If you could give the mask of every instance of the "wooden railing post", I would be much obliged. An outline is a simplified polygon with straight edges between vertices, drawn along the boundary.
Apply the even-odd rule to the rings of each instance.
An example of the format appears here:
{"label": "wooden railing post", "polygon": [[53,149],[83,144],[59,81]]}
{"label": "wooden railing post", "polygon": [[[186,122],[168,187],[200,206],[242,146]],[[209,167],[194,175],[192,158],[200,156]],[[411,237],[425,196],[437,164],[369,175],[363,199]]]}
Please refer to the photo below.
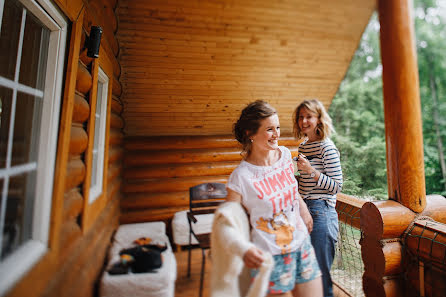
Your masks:
{"label": "wooden railing post", "polygon": [[401,262],[402,258],[401,236],[414,219],[416,214],[422,212],[426,205],[421,110],[419,94],[419,84],[414,32],[411,16],[410,0],[378,0],[378,8],[380,24],[380,37],[383,72],[383,86],[387,165],[389,201],[367,202],[361,209],[360,221],[363,234],[361,242],[364,266],[363,287],[366,296],[402,296],[404,291]]}
{"label": "wooden railing post", "polygon": [[410,14],[412,9],[408,0],[378,0],[378,6],[380,25],[380,37],[383,72],[383,88],[387,154],[388,186],[390,198],[399,202],[413,211],[418,213],[424,210],[426,202],[423,149],[422,128],[417,60],[413,24]]}

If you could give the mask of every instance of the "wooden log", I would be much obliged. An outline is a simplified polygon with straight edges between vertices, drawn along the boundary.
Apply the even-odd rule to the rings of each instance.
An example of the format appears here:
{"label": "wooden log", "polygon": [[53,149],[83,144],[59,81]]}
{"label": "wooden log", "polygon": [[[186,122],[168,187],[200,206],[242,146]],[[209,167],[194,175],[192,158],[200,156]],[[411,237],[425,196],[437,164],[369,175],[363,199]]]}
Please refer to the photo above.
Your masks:
{"label": "wooden log", "polygon": [[120,178],[116,178],[107,185],[107,197],[115,197],[116,193],[119,193],[122,185],[122,182]]}
{"label": "wooden log", "polygon": [[191,187],[202,183],[213,182],[226,183],[229,176],[207,176],[205,177],[188,177],[172,179],[170,178],[160,179],[156,179],[144,181],[125,181],[123,188],[123,193],[151,193],[170,192],[187,191]]}
{"label": "wooden log", "polygon": [[221,136],[174,136],[176,137],[169,136],[147,137],[127,137],[124,146],[126,151],[139,150],[156,150],[179,149],[194,149],[199,148],[203,149],[208,148],[235,148],[233,147],[241,148],[232,135],[223,135]]}
{"label": "wooden log", "polygon": [[207,176],[230,175],[232,172],[241,162],[220,162],[212,164],[206,163],[172,164],[153,165],[149,167],[130,168],[126,168],[123,175],[125,179],[132,179],[134,180],[139,179],[162,178],[175,178],[180,177],[203,176]]}
{"label": "wooden log", "polygon": [[71,129],[70,142],[70,149],[69,151],[71,155],[78,155],[82,154],[86,150],[88,142],[88,136],[86,132],[82,126],[79,126],[75,124],[74,123]]}
{"label": "wooden log", "polygon": [[363,286],[364,292],[366,296],[375,297],[399,297],[403,296],[403,289],[402,282],[399,278],[391,279],[376,279],[364,273],[363,280]]}
{"label": "wooden log", "polygon": [[60,245],[62,249],[61,248],[61,253],[62,255],[65,253],[63,252],[67,250],[67,247],[72,245],[77,239],[81,237],[82,233],[81,229],[77,222],[77,219],[73,218],[74,219],[64,221],[62,225],[61,235],[60,239],[61,241]]}
{"label": "wooden log", "polygon": [[170,150],[148,151],[132,151],[132,153],[124,155],[124,164],[126,167],[162,164],[196,163],[213,162],[241,161],[242,159],[240,148],[211,148],[209,149],[182,149]]}
{"label": "wooden log", "polygon": [[116,57],[119,52],[119,47],[113,32],[112,26],[109,24],[108,20],[104,20],[102,10],[98,1],[90,1],[86,6],[86,13],[84,18],[84,22],[83,26],[87,29],[88,33],[92,25],[93,26],[101,26],[103,29],[103,34],[101,42],[102,45],[110,55],[110,57]]}
{"label": "wooden log", "polygon": [[83,162],[80,158],[80,156],[78,156],[73,158],[68,161],[66,176],[65,191],[71,190],[73,188],[78,186],[84,181],[85,173],[85,166]]}
{"label": "wooden log", "polygon": [[391,198],[400,202],[405,206],[415,212],[422,212],[426,204],[422,127],[418,72],[413,24],[411,16],[411,6],[409,1],[396,1],[378,0],[378,7],[380,26],[380,40],[383,71],[383,85],[385,126],[387,153],[387,159],[388,191]]}
{"label": "wooden log", "polygon": [[132,211],[126,212],[121,214],[120,221],[121,224],[157,221],[165,221],[171,219],[176,212],[189,209],[187,207],[170,207],[172,208],[152,209],[148,210]]}
{"label": "wooden log", "polygon": [[446,198],[440,195],[427,195],[426,198],[426,207],[421,214],[423,216],[427,216],[440,223],[442,223],[446,224]]}
{"label": "wooden log", "polygon": [[71,21],[75,21],[79,16],[83,7],[83,1],[81,0],[74,0],[70,1],[60,0],[55,0],[58,6]]}
{"label": "wooden log", "polygon": [[[444,292],[446,292],[446,272],[438,267],[429,265],[425,263],[417,261],[416,258],[412,258],[410,263],[405,267],[405,271],[407,282],[405,285],[406,290],[404,296],[410,297],[429,296],[444,296]],[[420,284],[420,272],[422,275],[422,284]],[[422,296],[421,287],[424,291]],[[420,264],[423,265],[420,271]]]}
{"label": "wooden log", "polygon": [[111,114],[110,112],[110,127],[113,128],[118,129],[122,129],[124,126],[124,120],[118,115],[112,112]]}
{"label": "wooden log", "polygon": [[389,238],[399,238],[403,233],[415,217],[415,213],[395,201],[389,200],[383,201],[366,202],[362,207],[360,214],[360,219],[361,229],[365,237],[370,237],[379,240]]}
{"label": "wooden log", "polygon": [[73,122],[78,123],[83,123],[87,121],[90,113],[90,107],[87,101],[82,93],[76,92],[75,94],[73,110],[73,119],[72,117]]}
{"label": "wooden log", "polygon": [[116,162],[120,162],[121,158],[122,160],[123,153],[123,149],[117,146],[111,146],[109,150],[109,160],[108,158],[109,164],[111,164]]}
{"label": "wooden log", "polygon": [[184,207],[189,207],[189,191],[180,191],[182,192],[158,193],[144,193],[130,194],[125,196],[121,201],[120,205],[123,210],[133,210],[144,209],[157,208]]}
{"label": "wooden log", "polygon": [[360,212],[363,205],[366,201],[355,197],[339,193],[337,194],[336,211],[338,212],[338,216],[339,220],[345,223],[358,229],[361,229],[360,222]]}
{"label": "wooden log", "polygon": [[115,57],[117,57],[119,53],[119,45],[116,37],[114,33],[115,33],[117,26],[117,22],[116,17],[114,11],[98,1],[91,2],[91,4],[93,9],[99,9],[95,12],[98,12],[98,17],[100,17],[104,30],[104,36],[106,37]]}
{"label": "wooden log", "polygon": [[90,66],[92,61],[93,61],[93,58],[87,56],[88,48],[87,50],[87,45],[86,41],[88,37],[85,31],[83,29],[79,52],[79,59],[84,65],[89,66]]}
{"label": "wooden log", "polygon": [[370,275],[372,275],[376,278],[398,274],[402,272],[401,260],[402,258],[402,246],[399,240],[397,239],[393,241],[377,241],[373,239],[362,238],[361,243],[361,252],[364,265],[364,270]]}
{"label": "wooden log", "polygon": [[83,207],[83,197],[80,193],[79,188],[75,188],[65,193],[64,198],[64,209],[63,216],[64,220],[71,220],[76,218],[81,214]]}
{"label": "wooden log", "polygon": [[122,93],[122,88],[121,84],[117,78],[117,76],[115,74],[115,67],[113,67],[114,74],[113,78],[112,93],[115,96],[120,97]]}
{"label": "wooden log", "polygon": [[114,95],[112,96],[111,111],[119,115],[122,113],[122,108],[123,110],[122,104],[119,98]]}
{"label": "wooden log", "polygon": [[[77,287],[93,286],[97,282],[97,278],[84,279],[79,277],[84,270],[90,270],[91,268],[86,268],[87,262],[95,263],[96,269],[102,269],[108,246],[113,233],[118,228],[119,205],[116,203],[110,203],[103,211],[90,230],[84,236],[80,238],[70,246],[66,248],[65,253],[60,259],[60,263],[58,273],[54,275],[52,286],[48,288],[45,296],[85,296],[76,294]],[[94,295],[94,290],[90,294]]]}
{"label": "wooden log", "polygon": [[92,77],[90,73],[86,67],[83,63],[79,61],[78,66],[76,80],[76,90],[81,93],[85,95],[89,92],[92,86]]}
{"label": "wooden log", "polygon": [[119,164],[111,164],[113,165],[109,165],[108,170],[108,174],[107,179],[110,181],[114,180],[117,177],[121,175],[122,169],[121,165]]}
{"label": "wooden log", "polygon": [[109,131],[109,145],[119,145],[123,143],[124,137],[123,133],[119,130],[111,128]]}
{"label": "wooden log", "polygon": [[434,221],[422,220],[416,220],[405,237],[404,238],[408,251],[412,254],[426,262],[434,264],[444,271],[446,271],[446,225]]}

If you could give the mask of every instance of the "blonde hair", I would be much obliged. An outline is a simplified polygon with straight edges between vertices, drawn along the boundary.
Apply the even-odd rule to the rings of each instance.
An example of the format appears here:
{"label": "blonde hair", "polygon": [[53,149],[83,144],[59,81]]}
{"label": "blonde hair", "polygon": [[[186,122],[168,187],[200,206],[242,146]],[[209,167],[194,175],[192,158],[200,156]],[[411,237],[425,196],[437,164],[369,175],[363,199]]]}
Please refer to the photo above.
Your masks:
{"label": "blonde hair", "polygon": [[294,135],[297,139],[301,139],[305,136],[302,132],[299,126],[299,114],[301,109],[304,108],[313,113],[318,117],[319,121],[315,129],[316,135],[322,140],[329,138],[331,134],[335,132],[332,123],[332,119],[331,119],[322,103],[316,99],[311,99],[309,100],[305,100],[298,105],[294,112],[293,117],[293,129]]}

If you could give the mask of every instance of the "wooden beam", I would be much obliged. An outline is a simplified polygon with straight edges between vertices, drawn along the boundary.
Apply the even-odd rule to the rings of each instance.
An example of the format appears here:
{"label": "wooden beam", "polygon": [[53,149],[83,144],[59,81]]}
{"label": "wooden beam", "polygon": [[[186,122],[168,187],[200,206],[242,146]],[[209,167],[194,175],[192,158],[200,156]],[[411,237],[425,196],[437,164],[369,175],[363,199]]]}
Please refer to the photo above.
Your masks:
{"label": "wooden beam", "polygon": [[388,190],[390,198],[398,201],[410,209],[419,213],[425,208],[426,202],[423,149],[421,110],[419,92],[419,83],[417,62],[413,24],[411,16],[411,2],[407,0],[378,0],[378,6],[380,25],[380,35],[383,75],[384,111],[386,132]]}

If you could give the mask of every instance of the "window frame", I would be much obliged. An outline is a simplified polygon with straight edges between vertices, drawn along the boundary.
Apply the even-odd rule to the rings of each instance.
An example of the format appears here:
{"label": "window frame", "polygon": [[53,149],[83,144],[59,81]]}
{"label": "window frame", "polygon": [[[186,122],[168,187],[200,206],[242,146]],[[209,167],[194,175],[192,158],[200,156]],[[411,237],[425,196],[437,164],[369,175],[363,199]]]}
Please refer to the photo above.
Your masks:
{"label": "window frame", "polygon": [[[90,185],[89,194],[89,204],[93,203],[104,191],[103,184],[104,186],[105,160],[105,142],[107,130],[107,109],[109,98],[108,90],[110,79],[99,65],[98,69],[97,80],[97,87],[101,82],[102,86],[101,93],[101,98],[98,97],[98,88],[96,88],[95,105],[93,115],[91,119],[94,119],[93,139],[91,163]],[[96,136],[96,132],[99,132],[98,148],[94,148],[94,140]],[[93,167],[94,151],[97,150],[97,168]],[[100,99],[101,101],[101,109],[99,112],[99,117],[97,117],[98,113],[97,106]],[[92,186],[91,186],[94,175],[98,183]],[[99,123],[99,130],[96,129]],[[97,172],[93,172],[96,168]]]}
{"label": "window frame", "polygon": [[[50,32],[48,48],[48,57],[45,76],[45,87],[43,91],[43,97],[42,116],[38,138],[48,140],[39,142],[37,161],[35,199],[33,214],[31,238],[0,262],[0,295],[4,294],[34,266],[43,256],[47,252],[49,245],[50,224],[56,155],[58,137],[60,108],[62,97],[62,88],[64,77],[65,50],[67,42],[68,23],[65,17],[50,0],[18,0],[23,6],[46,26]],[[3,16],[5,0],[0,2],[0,33]]]}
{"label": "window frame", "polygon": [[[100,47],[99,58],[93,60],[92,65],[92,72],[93,81],[92,88],[90,92],[90,101],[91,102],[89,120],[87,128],[87,133],[89,137],[85,160],[86,168],[86,177],[83,186],[84,200],[84,204],[82,220],[82,228],[83,232],[87,232],[91,227],[100,214],[107,202],[108,172],[108,160],[109,148],[110,126],[110,120],[113,84],[114,76],[112,63],[102,45]],[[108,88],[103,90],[107,95],[106,113],[105,120],[105,135],[103,170],[102,181],[102,192],[90,204],[90,188],[92,169],[92,156],[94,138],[90,135],[94,135],[95,121],[93,119],[95,115],[96,107],[97,85],[99,73],[99,67],[101,68],[106,77],[108,77]]]}

